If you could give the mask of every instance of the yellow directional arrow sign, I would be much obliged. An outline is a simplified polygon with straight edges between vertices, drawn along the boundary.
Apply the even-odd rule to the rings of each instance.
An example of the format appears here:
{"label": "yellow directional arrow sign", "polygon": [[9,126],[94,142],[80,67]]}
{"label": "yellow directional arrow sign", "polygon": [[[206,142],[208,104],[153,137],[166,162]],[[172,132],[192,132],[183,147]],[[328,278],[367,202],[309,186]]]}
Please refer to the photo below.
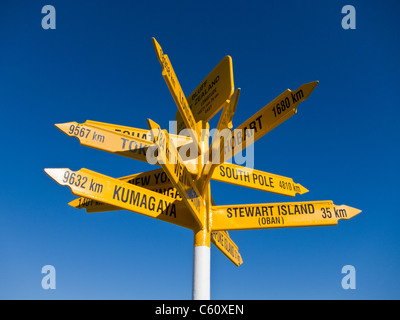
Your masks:
{"label": "yellow directional arrow sign", "polygon": [[212,230],[240,230],[285,227],[300,227],[313,226],[336,225],[340,219],[350,219],[362,211],[345,205],[336,206],[332,201],[310,201],[312,202],[273,203],[246,205],[216,206],[212,206]]}
{"label": "yellow directional arrow sign", "polygon": [[211,146],[211,150],[209,150],[206,156],[208,162],[205,163],[201,174],[201,180],[200,184],[203,190],[209,182],[212,176],[215,169],[220,163],[224,162],[224,148],[223,148],[225,139],[228,143],[231,136],[232,122],[233,116],[236,110],[241,89],[239,87],[227,102],[224,107],[221,114],[217,127],[217,129],[214,135]]}
{"label": "yellow directional arrow sign", "polygon": [[300,184],[296,183],[290,178],[269,173],[229,163],[223,163],[216,168],[212,175],[212,179],[218,181],[255,189],[275,193],[294,197],[297,194],[303,194],[309,191]]}
{"label": "yellow directional arrow sign", "polygon": [[195,222],[191,215],[186,212],[188,210],[178,211],[175,200],[170,197],[162,195],[156,192],[121,181],[92,171],[87,169],[82,169],[75,171],[64,168],[58,169],[45,169],[45,172],[59,184],[69,186],[73,194],[91,199],[138,213],[147,216],[188,228],[193,230]]}
{"label": "yellow directional arrow sign", "polygon": [[155,144],[157,147],[157,160],[164,170],[172,183],[177,189],[179,193],[190,210],[201,228],[205,227],[205,203],[203,198],[199,192],[189,172],[183,163],[181,158],[174,145],[169,139],[168,131],[164,130],[161,130],[160,126],[152,120],[148,119],[148,124],[155,138]]}
{"label": "yellow directional arrow sign", "polygon": [[[192,111],[194,117],[196,121],[202,120],[207,122],[223,107],[225,103],[232,95],[234,91],[233,69],[232,64],[232,58],[229,56],[225,56],[220,62],[207,76],[191,94],[187,100]],[[178,133],[185,128],[185,124],[179,112],[178,111],[175,118],[177,122],[177,131]]]}
{"label": "yellow directional arrow sign", "polygon": [[211,242],[229,259],[237,266],[240,266],[243,262],[242,258],[240,254],[237,246],[231,239],[226,231],[215,231],[211,233]]}
{"label": "yellow directional arrow sign", "polygon": [[195,119],[184,94],[173,68],[167,55],[163,53],[163,51],[161,47],[158,43],[155,38],[152,38],[158,59],[163,69],[162,74],[170,90],[173,97],[184,122],[187,128],[191,129],[191,136],[194,142],[198,147],[199,153],[201,150],[200,142],[199,140],[201,136],[201,124],[197,124]]}
{"label": "yellow directional arrow sign", "polygon": [[[148,129],[143,129],[125,126],[118,125],[95,121],[87,120],[84,124],[93,126],[125,134],[134,138],[145,140],[152,142],[153,140]],[[192,141],[189,137],[180,135],[170,134],[171,140],[172,138],[177,148],[185,144],[192,142]]]}
{"label": "yellow directional arrow sign", "polygon": [[54,125],[69,136],[78,138],[82,145],[113,153],[138,160],[145,162],[147,162],[146,157],[146,150],[152,143],[147,140],[138,138],[130,137],[125,134],[112,131],[88,124],[79,124],[75,122],[69,122]]}
{"label": "yellow directional arrow sign", "polygon": [[134,138],[138,138],[144,140],[152,141],[149,131],[150,130],[143,129],[124,126],[107,123],[89,120],[86,120],[84,124],[94,126],[108,130],[117,132],[125,134],[130,136]]}
{"label": "yellow directional arrow sign", "polygon": [[[182,200],[177,190],[171,183],[169,179],[163,169],[159,169],[118,178],[118,180],[135,185],[140,186],[147,189],[170,197],[177,200]],[[69,203],[69,205],[78,209],[86,209],[87,213],[102,212],[118,210],[122,210],[122,208],[113,206],[99,201],[83,197],[79,197]]]}
{"label": "yellow directional arrow sign", "polygon": [[[226,161],[234,155],[247,147],[246,140],[250,138],[255,142],[267,133],[288,119],[295,114],[296,114],[298,105],[302,102],[306,100],[317,85],[319,81],[314,81],[300,86],[297,90],[292,91],[288,89],[247,120],[237,127],[232,134],[232,143],[229,143],[225,149],[224,147],[224,161]],[[251,129],[247,131],[246,129]]]}

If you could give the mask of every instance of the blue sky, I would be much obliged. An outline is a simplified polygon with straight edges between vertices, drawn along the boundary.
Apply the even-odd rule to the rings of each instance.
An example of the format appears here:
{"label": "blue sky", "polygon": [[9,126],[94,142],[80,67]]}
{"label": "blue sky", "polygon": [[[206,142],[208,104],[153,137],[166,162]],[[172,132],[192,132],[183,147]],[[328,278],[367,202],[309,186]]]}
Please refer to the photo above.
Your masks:
{"label": "blue sky", "polygon": [[[225,55],[232,56],[235,86],[242,89],[233,123],[236,127],[286,89],[297,89],[301,84],[317,80],[321,81],[307,101],[300,104],[297,114],[255,143],[255,169],[290,177],[311,191],[306,194],[292,198],[215,182],[210,185],[216,204],[235,204],[319,200],[329,200],[361,209],[362,213],[333,227],[289,228],[230,232],[245,262],[238,269],[215,248],[211,247],[211,299],[400,299],[399,172],[399,105],[398,100],[400,63],[398,59],[399,5],[397,1],[200,1],[147,1],[3,1],[0,5],[0,96],[2,145],[0,199],[0,299],[191,299],[193,234],[189,230],[126,211],[89,214],[66,205],[74,198],[69,189],[58,185],[43,172],[43,168],[86,168],[114,177],[152,170],[154,166],[79,145],[78,140],[66,136],[54,127],[55,123],[92,120],[144,128],[149,117],[166,129],[175,116],[176,106],[165,83],[151,40],[154,36],[169,56],[184,91],[187,96]],[[56,270],[56,290],[42,290],[41,267],[52,264]],[[56,7],[56,30],[43,30],[41,9],[46,3]],[[343,30],[341,8],[349,3],[356,8],[356,30]],[[341,286],[343,265],[353,265],[356,270],[356,290],[344,290]],[[216,127],[218,115],[209,124]]]}

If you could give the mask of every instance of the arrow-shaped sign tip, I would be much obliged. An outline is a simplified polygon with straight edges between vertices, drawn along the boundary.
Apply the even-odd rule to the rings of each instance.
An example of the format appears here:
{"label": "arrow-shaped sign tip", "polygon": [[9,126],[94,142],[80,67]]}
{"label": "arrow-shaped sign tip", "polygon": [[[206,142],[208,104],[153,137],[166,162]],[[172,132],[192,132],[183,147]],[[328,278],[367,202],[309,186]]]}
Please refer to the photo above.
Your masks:
{"label": "arrow-shaped sign tip", "polygon": [[310,191],[309,190],[303,186],[301,184],[300,186],[300,190],[299,194],[301,195],[306,193]]}
{"label": "arrow-shaped sign tip", "polygon": [[147,122],[148,126],[150,130],[155,130],[156,132],[160,130],[161,130],[161,128],[159,124],[149,118],[148,117]]}
{"label": "arrow-shaped sign tip", "polygon": [[299,89],[303,90],[304,98],[305,99],[307,99],[319,83],[319,81],[312,81],[314,82],[307,83],[301,86],[300,87]]}
{"label": "arrow-shaped sign tip", "polygon": [[66,123],[62,123],[54,124],[54,126],[64,133],[70,136],[71,136],[72,125],[74,125],[74,130],[78,124],[75,122],[68,122]]}
{"label": "arrow-shaped sign tip", "polygon": [[67,170],[69,169],[61,168],[47,168],[43,170],[45,171],[45,173],[58,183],[61,184],[62,179],[66,169]]}
{"label": "arrow-shaped sign tip", "polygon": [[64,127],[65,127],[65,123],[61,123],[57,124],[54,124],[55,127],[64,132],[65,132]]}
{"label": "arrow-shaped sign tip", "polygon": [[347,220],[357,215],[362,212],[362,211],[356,208],[351,207],[346,205],[343,205],[339,206],[335,206],[334,211],[335,216],[339,218],[340,219],[345,219]]}

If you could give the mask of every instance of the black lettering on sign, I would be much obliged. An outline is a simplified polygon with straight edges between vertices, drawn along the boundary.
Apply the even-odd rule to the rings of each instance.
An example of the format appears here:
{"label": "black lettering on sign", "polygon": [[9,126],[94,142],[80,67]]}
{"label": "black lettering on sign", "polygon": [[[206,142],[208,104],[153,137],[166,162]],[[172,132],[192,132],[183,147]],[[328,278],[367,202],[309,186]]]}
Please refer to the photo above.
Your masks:
{"label": "black lettering on sign", "polygon": [[146,140],[148,140],[149,139],[146,133],[136,132],[133,130],[123,130],[115,128],[114,131],[123,133],[124,134],[131,135],[131,136]]}
{"label": "black lettering on sign", "polygon": [[296,103],[300,101],[304,96],[302,89],[300,89],[300,90],[293,94],[292,92],[291,94],[293,104],[294,103]]}
{"label": "black lettering on sign", "polygon": [[125,138],[121,138],[122,140],[122,150],[128,149],[130,152],[134,153],[138,152],[138,154],[144,153],[142,154],[145,155],[145,148],[148,147],[148,144],[143,143],[139,142],[139,143],[134,140],[132,140]]}
{"label": "black lettering on sign", "polygon": [[240,207],[228,208],[226,209],[227,213],[227,218],[231,218],[233,217],[238,218],[259,217],[269,216],[273,216],[273,206],[253,206],[251,207]]}
{"label": "black lettering on sign", "polygon": [[172,216],[176,218],[176,211],[175,204],[161,199],[157,200],[155,197],[146,195],[124,187],[116,185],[114,188],[113,199],[131,205],[141,208],[167,215]]}
{"label": "black lettering on sign", "polygon": [[261,174],[253,173],[252,175],[254,184],[258,183],[260,186],[264,186],[274,188],[273,177],[266,178],[268,177],[266,176]]}
{"label": "black lettering on sign", "polygon": [[243,170],[241,170],[237,168],[224,167],[223,165],[220,165],[220,173],[221,177],[233,178],[234,180],[238,180],[248,182],[250,182],[250,174],[247,172]]}
{"label": "black lettering on sign", "polygon": [[246,138],[251,136],[254,134],[255,134],[261,130],[262,130],[262,123],[261,121],[262,115],[260,115],[253,121],[249,123],[249,129],[247,126],[243,128],[244,133],[242,141],[246,141]]}
{"label": "black lettering on sign", "polygon": [[335,206],[334,208],[335,218],[342,218],[347,217],[347,213],[345,209],[339,209],[337,210]]}
{"label": "black lettering on sign", "polygon": [[72,123],[69,129],[69,134],[78,137],[84,138],[88,138],[88,136],[91,131],[90,129],[84,127],[76,126],[73,124]]}
{"label": "black lettering on sign", "polygon": [[275,118],[276,117],[285,111],[289,109],[290,105],[290,101],[288,97],[286,97],[286,98],[282,100],[275,105],[272,110],[274,114]]}
{"label": "black lettering on sign", "polygon": [[63,178],[63,183],[66,183],[72,186],[79,187],[79,188],[86,189],[86,185],[88,178],[79,174],[74,173],[76,172],[71,172],[68,170],[67,169],[64,173]]}
{"label": "black lettering on sign", "polygon": [[103,185],[99,183],[97,183],[92,179],[90,183],[89,190],[90,191],[98,193],[101,193],[103,190]]}
{"label": "black lettering on sign", "polygon": [[105,139],[105,136],[103,135],[101,135],[95,132],[94,130],[92,140],[98,142],[104,143]]}
{"label": "black lettering on sign", "polygon": [[155,179],[155,183],[156,185],[165,183],[170,182],[170,181],[166,173],[164,172],[158,172],[160,173],[155,173],[154,175]]}
{"label": "black lettering on sign", "polygon": [[258,219],[258,224],[261,226],[267,225],[280,224],[284,224],[284,220],[283,217],[261,217],[259,218]]}
{"label": "black lettering on sign", "polygon": [[86,198],[81,198],[83,197],[79,198],[79,205],[76,207],[80,209],[83,208],[95,206],[101,206],[106,204],[92,199]]}
{"label": "black lettering on sign", "polygon": [[294,205],[280,205],[276,208],[278,208],[278,214],[281,215],[291,215],[310,214],[314,214],[315,210],[313,204],[296,204]]}

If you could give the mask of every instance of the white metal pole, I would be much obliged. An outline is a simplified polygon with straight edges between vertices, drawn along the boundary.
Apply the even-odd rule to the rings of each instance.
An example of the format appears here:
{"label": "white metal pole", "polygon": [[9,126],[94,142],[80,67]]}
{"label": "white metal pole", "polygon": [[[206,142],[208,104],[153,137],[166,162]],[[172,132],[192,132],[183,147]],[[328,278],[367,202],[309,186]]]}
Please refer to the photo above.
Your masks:
{"label": "white metal pole", "polygon": [[[209,217],[211,206],[211,198],[209,181],[208,180],[207,185],[206,193],[202,193],[205,198],[205,204],[203,220],[203,229],[199,230],[194,230],[193,261],[193,272],[192,295],[192,300],[210,300],[210,230],[207,230],[207,226],[209,221]],[[205,138],[202,139],[201,152],[198,158],[199,172],[201,172],[203,165],[202,157],[204,152],[208,149],[208,144],[209,124],[206,122],[202,122],[202,128],[206,133]]]}
{"label": "white metal pole", "polygon": [[194,245],[193,256],[193,283],[192,300],[210,300],[210,247],[201,245],[202,246],[198,246]]}

